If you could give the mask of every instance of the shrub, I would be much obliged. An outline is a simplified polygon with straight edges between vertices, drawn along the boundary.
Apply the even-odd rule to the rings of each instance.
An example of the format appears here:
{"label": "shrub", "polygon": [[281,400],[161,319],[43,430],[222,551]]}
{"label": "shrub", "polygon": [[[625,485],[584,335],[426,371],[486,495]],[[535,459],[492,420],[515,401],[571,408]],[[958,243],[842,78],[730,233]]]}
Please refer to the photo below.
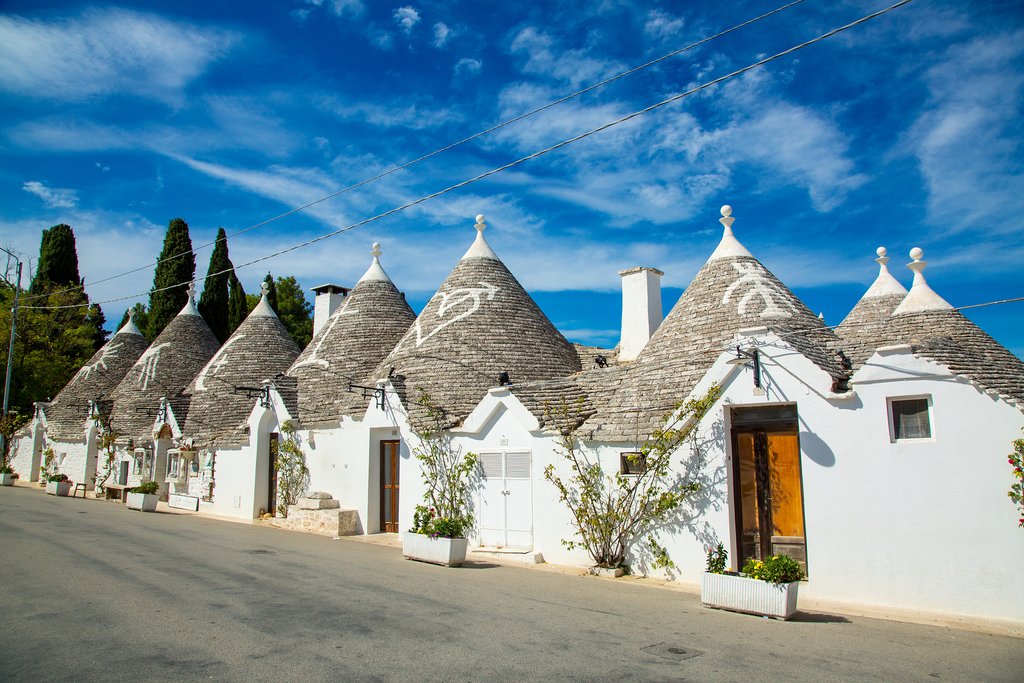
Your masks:
{"label": "shrub", "polygon": [[763,560],[748,559],[741,572],[748,577],[777,584],[787,583],[804,579],[804,573],[797,561],[786,555],[775,555]]}
{"label": "shrub", "polygon": [[147,494],[153,495],[157,493],[159,489],[159,485],[156,481],[149,480],[141,482],[138,486],[136,486],[130,489],[130,493]]}
{"label": "shrub", "polygon": [[2,465],[4,466],[0,466],[0,474],[15,474],[13,468],[8,465]]}
{"label": "shrub", "polygon": [[47,482],[64,482],[68,481],[67,475],[62,473],[52,473],[47,476]]}
{"label": "shrub", "polygon": [[427,535],[433,538],[443,537],[448,538],[465,538],[465,532],[471,528],[472,519],[465,516],[459,517],[436,517],[434,508],[418,505],[415,509],[412,527],[409,532]]}
{"label": "shrub", "polygon": [[721,574],[725,573],[726,569],[728,554],[720,541],[714,549],[709,548],[707,553],[706,570],[709,573]]}

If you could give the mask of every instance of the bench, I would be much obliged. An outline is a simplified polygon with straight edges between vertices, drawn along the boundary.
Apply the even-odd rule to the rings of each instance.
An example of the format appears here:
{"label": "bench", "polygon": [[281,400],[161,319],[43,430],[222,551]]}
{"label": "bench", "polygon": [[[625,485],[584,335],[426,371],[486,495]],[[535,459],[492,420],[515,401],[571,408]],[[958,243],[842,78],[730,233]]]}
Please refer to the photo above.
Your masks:
{"label": "bench", "polygon": [[132,487],[120,484],[105,484],[103,487],[105,500],[119,500],[125,502],[126,500],[126,491]]}
{"label": "bench", "polygon": [[83,499],[85,499],[87,490],[85,483],[80,482],[75,484],[70,497],[76,497],[79,490],[81,490],[83,495]]}

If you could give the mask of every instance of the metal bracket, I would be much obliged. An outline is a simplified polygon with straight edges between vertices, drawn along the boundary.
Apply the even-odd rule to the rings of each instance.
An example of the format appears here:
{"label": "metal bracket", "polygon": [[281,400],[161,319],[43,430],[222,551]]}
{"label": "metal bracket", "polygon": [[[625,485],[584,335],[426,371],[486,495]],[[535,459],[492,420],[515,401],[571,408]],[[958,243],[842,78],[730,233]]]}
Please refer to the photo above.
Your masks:
{"label": "metal bracket", "polygon": [[347,391],[353,393],[355,389],[361,389],[363,399],[369,398],[372,396],[375,400],[376,407],[380,410],[385,410],[387,405],[386,393],[384,387],[371,387],[349,383]]}

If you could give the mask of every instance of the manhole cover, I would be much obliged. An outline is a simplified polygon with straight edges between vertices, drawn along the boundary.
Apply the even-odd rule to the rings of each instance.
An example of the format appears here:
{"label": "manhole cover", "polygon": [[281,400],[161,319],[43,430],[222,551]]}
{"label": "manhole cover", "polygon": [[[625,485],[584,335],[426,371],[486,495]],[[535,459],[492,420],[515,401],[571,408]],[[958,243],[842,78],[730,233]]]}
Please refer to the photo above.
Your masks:
{"label": "manhole cover", "polygon": [[275,551],[264,549],[249,549],[242,551],[247,554],[260,555],[270,555],[275,554]]}
{"label": "manhole cover", "polygon": [[640,649],[643,651],[663,658],[680,661],[696,657],[704,653],[701,651],[676,645],[670,645],[663,643],[658,643]]}

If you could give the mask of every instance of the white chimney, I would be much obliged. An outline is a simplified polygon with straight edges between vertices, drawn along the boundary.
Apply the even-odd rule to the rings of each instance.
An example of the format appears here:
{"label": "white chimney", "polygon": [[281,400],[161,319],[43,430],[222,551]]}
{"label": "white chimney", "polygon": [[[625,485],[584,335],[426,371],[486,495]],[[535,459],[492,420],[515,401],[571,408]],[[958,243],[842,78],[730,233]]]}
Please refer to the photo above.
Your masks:
{"label": "white chimney", "polygon": [[662,308],[660,280],[664,273],[657,269],[649,267],[636,267],[618,272],[622,281],[622,314],[621,337],[618,356],[620,360],[633,360],[638,356],[662,321]]}
{"label": "white chimney", "polygon": [[342,286],[331,284],[324,284],[310,288],[315,293],[313,335],[315,336],[341,304],[350,289]]}

